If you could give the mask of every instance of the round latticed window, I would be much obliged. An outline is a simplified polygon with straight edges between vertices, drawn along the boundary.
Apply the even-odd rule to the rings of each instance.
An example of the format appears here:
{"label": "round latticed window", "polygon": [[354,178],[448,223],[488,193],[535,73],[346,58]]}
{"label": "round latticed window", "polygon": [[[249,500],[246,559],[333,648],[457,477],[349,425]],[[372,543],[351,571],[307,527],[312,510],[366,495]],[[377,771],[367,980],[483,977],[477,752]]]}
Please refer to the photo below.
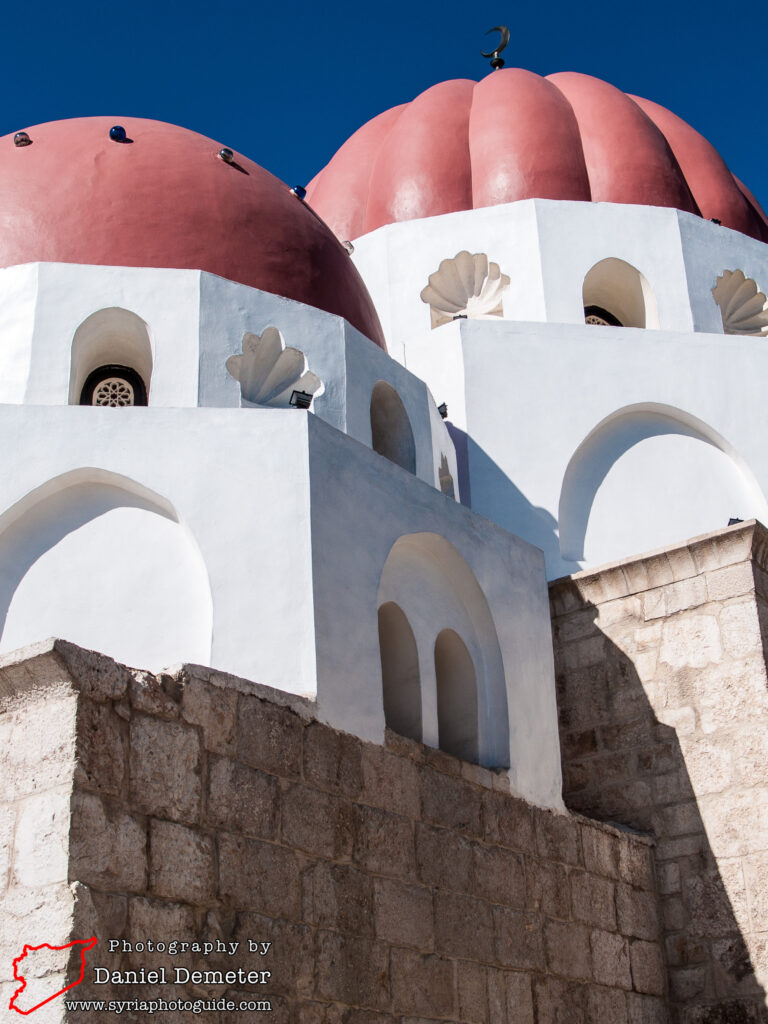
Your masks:
{"label": "round latticed window", "polygon": [[129,367],[118,365],[106,365],[98,368],[90,373],[83,387],[79,404],[108,407],[147,406],[146,388],[139,374]]}
{"label": "round latticed window", "polygon": [[585,307],[584,311],[585,317],[585,323],[589,325],[614,326],[622,327],[623,325],[613,314],[601,307],[593,305]]}

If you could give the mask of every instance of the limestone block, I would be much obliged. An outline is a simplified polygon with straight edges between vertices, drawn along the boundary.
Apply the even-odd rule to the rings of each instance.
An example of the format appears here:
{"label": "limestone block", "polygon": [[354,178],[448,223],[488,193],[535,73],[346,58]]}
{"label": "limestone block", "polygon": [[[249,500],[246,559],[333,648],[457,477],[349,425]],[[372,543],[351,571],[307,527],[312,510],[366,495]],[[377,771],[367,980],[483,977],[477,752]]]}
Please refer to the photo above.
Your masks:
{"label": "limestone block", "polygon": [[631,991],[632,983],[630,966],[629,943],[624,936],[615,933],[594,929],[591,934],[590,938],[594,979],[598,984]]}
{"label": "limestone block", "polygon": [[550,917],[568,920],[571,916],[571,892],[568,868],[558,863],[529,858],[526,865],[527,903],[528,910],[542,913]]}
{"label": "limestone block", "polygon": [[[489,1019],[488,994],[488,967],[469,961],[458,961],[456,966],[458,1009],[458,1018],[467,1024],[486,1024]],[[529,984],[529,999],[530,997],[530,982]]]}
{"label": "limestone block", "polygon": [[619,843],[617,837],[606,831],[584,825],[581,830],[581,836],[585,867],[591,873],[596,873],[608,878],[616,879],[620,878],[619,865]]}
{"label": "limestone block", "polygon": [[[638,596],[631,596],[609,601],[600,605],[598,611],[598,623],[600,628],[604,630],[626,620],[638,620],[642,615],[642,602]],[[590,616],[594,620],[594,612],[590,612]]]}
{"label": "limestone block", "polygon": [[161,681],[163,679],[174,682],[170,676],[157,677],[147,672],[133,671],[129,685],[129,697],[132,708],[136,711],[155,717],[170,719],[178,719],[180,712],[179,703],[166,693]]}
{"label": "limestone block", "polygon": [[0,981],[13,980],[12,960],[21,953],[20,941],[33,929],[35,934],[45,935],[52,945],[63,945],[71,940],[73,912],[73,896],[67,884],[59,883],[47,887],[31,889],[25,886],[11,886],[4,895],[0,920]]}
{"label": "limestone block", "polygon": [[737,596],[754,592],[754,580],[751,561],[745,561],[707,572],[705,577],[708,596],[710,601],[724,601]]}
{"label": "limestone block", "polygon": [[526,904],[525,876],[522,857],[518,854],[500,847],[492,847],[476,844],[473,849],[473,880],[472,885],[474,894],[492,902],[502,902],[506,905],[521,908]]}
{"label": "limestone block", "polygon": [[[149,938],[158,941],[168,942],[174,940],[190,942],[199,939],[194,912],[188,905],[155,900],[144,897],[135,897],[128,900],[128,922],[126,932],[126,938],[132,947]],[[151,968],[165,967],[170,977],[173,965],[189,963],[190,957],[172,956],[166,951],[149,953],[134,949],[125,955],[128,964],[135,969],[147,964],[151,958]]]}
{"label": "limestone block", "polygon": [[758,852],[768,848],[768,791],[760,788],[741,791],[735,790],[703,797],[700,802],[700,812],[714,855],[719,858],[730,858]]}
{"label": "limestone block", "polygon": [[140,892],[145,889],[147,872],[146,831],[144,822],[128,814],[119,807],[113,806],[95,794],[74,793],[71,803],[70,851],[69,878],[110,891]]}
{"label": "limestone block", "polygon": [[371,937],[375,935],[374,916],[374,885],[370,876],[351,865],[339,865],[319,862],[302,872],[302,897],[303,919],[315,927]]}
{"label": "limestone block", "polygon": [[720,614],[720,627],[722,642],[726,652],[731,656],[741,658],[750,653],[759,654],[762,650],[762,641],[757,613],[754,605],[751,601],[746,603],[729,604],[722,608]]}
{"label": "limestone block", "polygon": [[219,754],[232,756],[235,751],[237,707],[238,694],[234,691],[215,686],[195,678],[189,678],[184,683],[181,712],[184,720],[203,729],[204,744],[206,749]]}
{"label": "limestone block", "polygon": [[252,696],[242,695],[240,699],[237,726],[237,755],[239,760],[268,772],[288,778],[296,778],[300,775],[302,758],[301,754],[304,725],[298,715],[289,709],[283,708]]}
{"label": "limestone block", "polygon": [[667,614],[672,615],[681,611],[697,607],[704,604],[711,598],[704,579],[699,576],[668,584],[666,588],[666,600]]}
{"label": "limestone block", "polygon": [[660,947],[656,944],[636,939],[630,946],[630,955],[633,986],[636,991],[647,995],[662,996],[665,991],[665,969]]}
{"label": "limestone block", "polygon": [[718,867],[686,877],[683,882],[683,897],[690,916],[687,934],[692,938],[711,938],[730,935],[739,930],[746,932],[749,928],[749,908],[741,860],[728,861],[721,861]]}
{"label": "limestone block", "polygon": [[687,925],[688,919],[687,911],[682,899],[680,896],[672,896],[662,901],[661,907],[661,917],[666,932],[675,932],[684,930]]}
{"label": "limestone block", "polygon": [[334,1004],[311,1002],[313,1003],[303,1003],[296,1006],[296,1024],[342,1024],[342,1008]]}
{"label": "limestone block", "polygon": [[496,955],[496,959],[503,967],[526,970],[544,970],[544,949],[540,916],[496,905],[493,909]]}
{"label": "limestone block", "polygon": [[488,973],[488,992],[489,1014],[487,1019],[490,1024],[529,1024],[533,1019],[533,1003],[530,977],[525,973],[491,969]]}
{"label": "limestone block", "polygon": [[717,620],[713,615],[695,614],[665,621],[663,627],[663,636],[660,653],[660,660],[675,669],[687,667],[703,668],[722,659],[722,651]]}
{"label": "limestone block", "polygon": [[212,755],[208,759],[206,818],[209,824],[265,839],[277,839],[280,795],[278,781],[272,776],[229,759]]}
{"label": "limestone block", "polygon": [[619,931],[624,935],[651,940],[658,938],[659,930],[658,910],[655,893],[636,889],[626,884],[618,884],[616,894],[617,917]]}
{"label": "limestone block", "polygon": [[[389,951],[385,945],[359,936],[346,936],[329,932],[319,932],[319,954],[317,960],[316,995],[321,998],[374,1009],[384,1009],[389,1001],[388,970]],[[422,965],[423,974],[419,981],[417,969],[403,970],[411,954],[421,961],[421,956],[402,949],[397,957],[393,950],[392,963],[393,989],[405,1010],[419,1001],[417,995],[419,985],[443,1005],[447,994],[440,990],[446,986],[450,995],[450,1005],[453,1009],[453,976],[452,965],[447,965],[449,977],[446,984],[444,975],[439,978],[445,985],[429,983],[430,970],[427,964]]]}
{"label": "limestone block", "polygon": [[743,866],[750,916],[750,931],[758,933],[768,932],[768,851],[743,858]]}
{"label": "limestone block", "polygon": [[556,974],[575,979],[588,980],[592,978],[592,960],[590,946],[590,930],[581,924],[555,921],[546,921],[544,927],[546,955],[548,968]]}
{"label": "limestone block", "polygon": [[580,983],[567,982],[555,977],[547,977],[534,980],[534,1001],[536,1008],[536,1024],[593,1024],[587,1014],[587,986]]}
{"label": "limestone block", "polygon": [[425,884],[444,887],[460,892],[470,892],[473,887],[473,847],[469,840],[450,831],[417,823],[415,832],[416,854],[416,863],[419,880]]}
{"label": "limestone block", "polygon": [[73,934],[82,935],[97,935],[101,943],[106,938],[121,936],[125,931],[128,915],[128,897],[119,894],[103,893],[81,883],[76,883],[71,886],[74,899],[74,919]]}
{"label": "limestone block", "polygon": [[311,997],[314,990],[314,932],[304,924],[296,924],[281,920],[276,920],[254,913],[238,913],[233,939],[242,943],[244,949],[249,939],[272,942],[268,955],[258,958],[258,969],[269,969],[272,973],[269,983],[269,991],[301,997]]}
{"label": "limestone block", "polygon": [[471,950],[473,959],[492,961],[494,957],[493,917],[491,905],[482,900],[446,891],[436,891],[434,898],[435,948],[438,953],[456,956],[465,956]]}
{"label": "limestone block", "polygon": [[208,904],[215,897],[216,885],[216,875],[214,862],[215,850],[214,842],[211,837],[200,832],[172,822],[151,820],[149,833],[150,851],[149,867],[150,875],[150,888],[155,895],[198,905]]}
{"label": "limestone block", "polygon": [[13,877],[16,884],[32,887],[42,887],[58,882],[66,882],[68,875],[68,840],[70,805],[70,788],[66,786],[26,798],[18,807],[13,850]]}
{"label": "limestone block", "polygon": [[573,871],[570,876],[573,916],[578,921],[608,931],[616,931],[615,893],[615,886],[611,881],[582,871]]}
{"label": "limestone block", "polygon": [[473,786],[462,779],[449,776],[425,768],[422,777],[422,817],[425,822],[454,829],[464,834],[478,837],[482,835],[481,801],[478,793]]}
{"label": "limestone block", "polygon": [[627,1007],[627,999],[624,991],[594,986],[590,986],[587,995],[587,1006],[586,1019],[590,1022],[594,1021],[598,1024],[628,1024]]}
{"label": "limestone block", "polygon": [[768,686],[764,662],[756,660],[749,662],[744,660],[727,664],[713,676],[708,673],[707,686],[702,686],[696,696],[702,731],[708,734],[722,728],[729,728],[739,724],[753,722],[757,716],[765,718],[768,708]]}
{"label": "limestone block", "polygon": [[669,1024],[670,1018],[666,1000],[633,992],[627,994],[629,1024]]}
{"label": "limestone block", "polygon": [[455,1009],[454,988],[454,962],[435,956],[425,955],[409,950],[392,949],[391,958],[392,1005],[396,1013],[419,1015],[426,1017],[452,1017]]}
{"label": "limestone block", "polygon": [[77,713],[77,762],[75,770],[75,781],[77,785],[115,796],[121,795],[127,774],[127,724],[115,712],[111,703],[99,703],[81,698]]}
{"label": "limestone block", "polygon": [[375,898],[375,925],[377,938],[390,944],[412,946],[424,951],[433,951],[436,946],[433,925],[433,904],[431,891],[425,887],[406,884],[390,879],[378,878],[374,880]]}
{"label": "limestone block", "polygon": [[301,891],[299,871],[296,856],[292,850],[248,838],[222,833],[218,837],[219,860],[219,895],[232,900],[235,905],[246,910],[254,910],[272,917],[282,917],[295,921],[300,918],[301,904]]}
{"label": "limestone block", "polygon": [[361,762],[363,778],[363,801],[413,818],[419,817],[420,809],[419,773],[416,765],[407,757],[398,756],[375,744],[366,743],[362,745]]}
{"label": "limestone block", "polygon": [[695,966],[693,967],[677,968],[670,970],[669,974],[671,998],[677,1002],[687,1002],[692,1000],[696,997],[704,994],[706,984],[707,970],[705,966]]}
{"label": "limestone block", "polygon": [[13,808],[5,805],[0,805],[0,895],[4,892],[9,882],[12,859],[15,817]]}
{"label": "limestone block", "polygon": [[535,837],[531,805],[523,800],[496,791],[483,794],[483,814],[485,825],[485,838],[487,842],[499,844],[524,853],[531,853],[535,848]]}
{"label": "limestone block", "polygon": [[686,546],[671,548],[666,552],[668,561],[672,574],[674,580],[682,580],[694,576],[699,572],[690,549]]}
{"label": "limestone block", "polygon": [[181,822],[194,823],[199,822],[201,791],[201,757],[199,736],[195,729],[181,722],[161,720],[138,715],[130,723],[130,791],[134,806],[147,813]]}
{"label": "limestone block", "polygon": [[354,862],[363,869],[374,873],[416,880],[416,865],[414,839],[414,825],[409,819],[390,814],[377,808],[361,807],[358,810],[357,833],[354,838],[353,851]]}
{"label": "limestone block", "polygon": [[76,698],[71,696],[53,697],[43,704],[34,701],[13,711],[0,715],[0,771],[3,781],[3,799],[8,802],[61,785],[74,772]]}
{"label": "limestone block", "polygon": [[304,729],[303,764],[304,778],[310,783],[336,792],[353,799],[358,797],[363,787],[363,780],[361,748],[362,744],[360,740],[348,734],[339,732],[319,722],[313,722]]}
{"label": "limestone block", "polygon": [[300,784],[293,784],[282,794],[281,833],[283,842],[290,847],[296,847],[311,854],[332,859],[350,859],[359,826],[359,810],[355,805],[331,795]]}
{"label": "limestone block", "polygon": [[681,888],[680,868],[678,862],[672,861],[660,865],[659,872],[659,892],[663,894],[679,893]]}
{"label": "limestone block", "polygon": [[131,678],[130,671],[123,665],[117,663],[107,656],[81,648],[66,641],[57,639],[54,643],[54,649],[58,658],[65,664],[72,679],[76,680],[79,691],[83,697],[97,701],[117,701],[126,696]]}
{"label": "limestone block", "polygon": [[535,809],[535,814],[538,852],[541,857],[574,865],[579,864],[581,859],[578,828],[571,816]]}

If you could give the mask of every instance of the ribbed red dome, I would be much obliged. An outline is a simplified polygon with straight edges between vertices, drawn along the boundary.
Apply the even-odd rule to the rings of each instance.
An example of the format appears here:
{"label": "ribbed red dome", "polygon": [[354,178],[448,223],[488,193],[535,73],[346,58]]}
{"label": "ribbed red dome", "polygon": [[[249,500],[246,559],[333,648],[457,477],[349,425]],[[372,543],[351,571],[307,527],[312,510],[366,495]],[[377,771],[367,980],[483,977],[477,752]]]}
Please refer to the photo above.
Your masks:
{"label": "ribbed red dome", "polygon": [[[0,139],[0,267],[39,261],[202,270],[337,314],[384,348],[383,334],[371,298],[349,255],[313,210],[296,198],[282,182],[249,159],[236,154],[234,165],[217,158],[222,145],[181,127],[144,119],[92,117],[48,123],[27,129],[33,144],[17,148],[11,135]],[[112,142],[108,131],[115,122],[124,126],[131,143]]]}
{"label": "ribbed red dome", "polygon": [[308,187],[308,200],[341,239],[352,239],[388,223],[533,198],[610,202],[670,207],[707,217],[761,240],[768,241],[768,219],[750,193],[732,175],[715,149],[688,124],[655,103],[626,95],[609,84],[586,75],[568,72],[542,77],[519,68],[495,71],[478,83],[467,80],[448,81],[427,90],[410,103],[385,112],[366,124],[346,142]]}

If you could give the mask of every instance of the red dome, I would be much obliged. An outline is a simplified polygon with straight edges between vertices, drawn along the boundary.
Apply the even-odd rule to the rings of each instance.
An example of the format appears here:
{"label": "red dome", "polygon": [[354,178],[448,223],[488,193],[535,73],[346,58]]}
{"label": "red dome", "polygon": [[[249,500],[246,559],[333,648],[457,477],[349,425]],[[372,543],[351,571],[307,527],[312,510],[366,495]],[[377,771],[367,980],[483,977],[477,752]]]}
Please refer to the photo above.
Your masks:
{"label": "red dome", "polygon": [[483,81],[455,80],[432,87],[408,104],[387,111],[366,124],[346,142],[308,187],[308,200],[342,239],[352,239],[388,223],[533,198],[610,202],[671,207],[710,218],[763,241],[768,241],[768,219],[750,193],[734,178],[715,149],[689,125],[655,103],[627,95],[601,80],[577,73],[560,73],[543,78],[526,70],[508,69],[490,73]]}
{"label": "red dome", "polygon": [[[119,266],[198,269],[307,304],[344,318],[384,349],[385,341],[371,298],[349,255],[319,217],[272,174],[238,154],[230,165],[217,157],[222,145],[181,127],[144,119],[92,117],[48,123],[28,129],[32,145],[16,147],[11,136],[0,139],[0,267],[38,261]],[[130,143],[112,142],[108,130],[118,120],[125,127]]]}

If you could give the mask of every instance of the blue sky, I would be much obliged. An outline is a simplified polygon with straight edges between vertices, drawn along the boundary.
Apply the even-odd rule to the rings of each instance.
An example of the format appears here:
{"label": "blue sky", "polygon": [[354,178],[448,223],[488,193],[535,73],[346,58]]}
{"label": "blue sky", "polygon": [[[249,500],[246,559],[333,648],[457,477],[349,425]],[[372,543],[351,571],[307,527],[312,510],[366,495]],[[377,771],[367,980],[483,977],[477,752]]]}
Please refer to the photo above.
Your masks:
{"label": "blue sky", "polygon": [[7,11],[0,74],[3,134],[47,120],[93,114],[136,115],[174,122],[206,134],[254,159],[291,184],[307,182],[356,128],[382,110],[411,98],[435,82],[455,77],[480,78],[490,70],[478,51],[486,46],[485,29],[500,23],[509,24],[513,36],[505,54],[507,62],[542,74],[576,69],[605,79],[621,88],[658,101],[689,121],[718,148],[733,171],[768,205],[768,165],[766,161],[764,47],[768,26],[768,7],[650,0],[642,5],[615,2],[526,4],[484,0],[470,3],[393,1],[385,5],[292,1],[284,4],[221,0],[217,3],[136,0],[132,5],[89,1],[65,5],[43,0]]}

